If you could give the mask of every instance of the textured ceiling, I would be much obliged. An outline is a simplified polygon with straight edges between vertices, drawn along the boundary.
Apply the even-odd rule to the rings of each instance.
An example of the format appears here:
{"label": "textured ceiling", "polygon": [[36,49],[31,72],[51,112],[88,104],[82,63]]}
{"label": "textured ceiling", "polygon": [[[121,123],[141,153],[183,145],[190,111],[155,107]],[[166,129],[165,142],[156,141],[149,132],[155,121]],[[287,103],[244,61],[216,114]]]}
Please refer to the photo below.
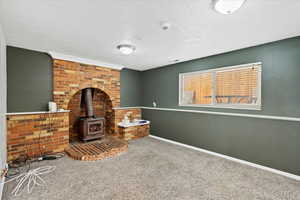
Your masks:
{"label": "textured ceiling", "polygon": [[[300,0],[247,0],[244,6],[232,15],[222,15],[212,10],[210,0],[121,0],[29,0],[0,0],[0,21],[3,27],[8,45],[46,52],[52,51],[70,55],[124,66],[131,69],[143,70],[171,64],[176,60],[184,61],[230,51],[300,35]],[[119,43],[130,43],[136,46],[136,50],[133,54],[128,56],[120,54],[116,47]],[[166,31],[161,29],[161,22],[169,22],[172,26]]]}

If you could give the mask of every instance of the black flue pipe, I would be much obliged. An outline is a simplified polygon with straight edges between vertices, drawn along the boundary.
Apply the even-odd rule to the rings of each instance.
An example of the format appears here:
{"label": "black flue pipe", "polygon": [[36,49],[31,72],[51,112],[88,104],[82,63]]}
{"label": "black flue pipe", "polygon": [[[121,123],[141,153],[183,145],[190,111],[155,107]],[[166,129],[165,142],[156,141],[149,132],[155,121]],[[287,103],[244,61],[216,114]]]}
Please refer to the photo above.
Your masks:
{"label": "black flue pipe", "polygon": [[84,94],[84,99],[86,107],[86,114],[88,118],[90,118],[94,117],[93,105],[92,100],[92,88],[87,88],[83,90]]}

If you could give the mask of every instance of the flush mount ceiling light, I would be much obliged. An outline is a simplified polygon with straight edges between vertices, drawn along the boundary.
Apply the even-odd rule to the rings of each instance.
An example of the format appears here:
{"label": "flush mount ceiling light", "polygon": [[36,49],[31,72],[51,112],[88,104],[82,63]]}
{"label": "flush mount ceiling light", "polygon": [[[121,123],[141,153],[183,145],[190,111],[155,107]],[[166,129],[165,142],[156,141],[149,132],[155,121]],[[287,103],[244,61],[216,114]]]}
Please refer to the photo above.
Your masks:
{"label": "flush mount ceiling light", "polygon": [[218,12],[222,14],[231,14],[238,10],[244,4],[246,0],[213,0],[213,8]]}
{"label": "flush mount ceiling light", "polygon": [[168,22],[161,22],[160,25],[163,31],[164,30],[168,30],[171,26],[172,25]]}
{"label": "flush mount ceiling light", "polygon": [[133,53],[134,52],[136,48],[132,45],[126,44],[120,44],[122,45],[118,45],[117,48],[121,53],[125,55],[129,55]]}

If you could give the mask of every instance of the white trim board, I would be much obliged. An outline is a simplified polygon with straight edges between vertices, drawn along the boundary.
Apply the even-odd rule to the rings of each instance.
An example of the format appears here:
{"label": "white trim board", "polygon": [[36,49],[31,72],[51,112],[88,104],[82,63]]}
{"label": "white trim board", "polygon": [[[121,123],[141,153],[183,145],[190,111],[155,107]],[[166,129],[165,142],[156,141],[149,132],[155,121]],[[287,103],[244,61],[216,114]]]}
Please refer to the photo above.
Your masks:
{"label": "white trim board", "polygon": [[176,109],[166,108],[148,107],[140,107],[143,109],[156,110],[169,111],[186,112],[195,113],[208,114],[217,115],[230,116],[245,117],[252,118],[269,119],[278,120],[289,121],[293,121],[300,122],[300,118],[292,117],[279,116],[267,115],[248,114],[238,113],[221,112],[207,111],[194,110]]}
{"label": "white trim board", "polygon": [[89,59],[77,57],[76,56],[68,55],[52,51],[49,51],[51,52],[47,52],[51,55],[52,58],[57,59],[66,60],[80,63],[94,65],[101,67],[109,68],[119,70],[121,70],[124,66],[119,65],[110,63],[103,62],[96,60]]}
{"label": "white trim board", "polygon": [[10,113],[6,113],[7,116],[12,115],[26,115],[41,114],[46,114],[59,113],[70,112],[70,110],[63,110],[59,111],[43,111],[27,112],[20,112]]}
{"label": "white trim board", "polygon": [[300,176],[293,174],[285,172],[275,169],[257,164],[253,163],[243,160],[238,159],[233,157],[228,156],[218,153],[207,150],[192,146],[181,143],[171,140],[167,139],[152,135],[148,136],[150,137],[159,140],[177,145],[191,149],[205,153],[215,156],[219,157],[246,165],[260,169],[274,173],[280,175],[290,178],[295,180],[300,181]]}
{"label": "white trim board", "polygon": [[120,110],[133,109],[140,109],[143,107],[115,107],[112,109],[116,110]]}

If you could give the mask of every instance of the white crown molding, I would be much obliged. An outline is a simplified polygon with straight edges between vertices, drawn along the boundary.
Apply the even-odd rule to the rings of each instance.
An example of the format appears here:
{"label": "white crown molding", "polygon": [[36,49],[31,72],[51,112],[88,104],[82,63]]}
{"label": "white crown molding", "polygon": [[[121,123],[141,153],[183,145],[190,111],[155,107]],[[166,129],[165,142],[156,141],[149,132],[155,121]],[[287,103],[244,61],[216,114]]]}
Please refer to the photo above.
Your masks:
{"label": "white crown molding", "polygon": [[64,54],[52,51],[50,51],[48,52],[51,57],[55,59],[66,60],[80,63],[93,65],[101,67],[109,68],[113,69],[120,70],[125,67],[120,65],[109,63],[103,62],[96,60],[88,59]]}
{"label": "white crown molding", "polygon": [[246,165],[260,169],[274,173],[280,175],[290,178],[295,180],[300,181],[300,176],[286,172],[272,168],[264,166],[247,161],[239,159],[222,154],[203,149],[193,146],[185,144],[168,139],[152,135],[149,135],[149,137],[166,142],[177,145],[187,148],[195,150],[201,152],[209,154],[215,156],[219,157],[236,162],[242,164]]}

